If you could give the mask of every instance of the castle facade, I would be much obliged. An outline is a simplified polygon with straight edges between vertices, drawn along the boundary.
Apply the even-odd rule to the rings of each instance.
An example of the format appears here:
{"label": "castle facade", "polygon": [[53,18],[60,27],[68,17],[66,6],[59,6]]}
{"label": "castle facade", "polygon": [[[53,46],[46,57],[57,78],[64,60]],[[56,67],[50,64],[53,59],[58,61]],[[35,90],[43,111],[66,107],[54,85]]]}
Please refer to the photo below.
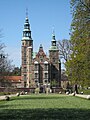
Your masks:
{"label": "castle facade", "polygon": [[61,65],[59,57],[59,51],[56,44],[55,34],[53,32],[52,36],[51,45],[49,49],[49,56],[46,55],[43,49],[43,47],[44,46],[40,45],[39,50],[36,54],[33,50],[33,40],[31,34],[30,26],[28,17],[26,17],[24,25],[23,35],[22,39],[21,54],[21,61],[22,59],[21,68],[22,68],[21,71],[21,78],[23,82],[23,86],[27,88],[39,86],[40,87],[44,87],[45,85],[50,87],[54,86],[55,87],[60,87],[61,81]]}

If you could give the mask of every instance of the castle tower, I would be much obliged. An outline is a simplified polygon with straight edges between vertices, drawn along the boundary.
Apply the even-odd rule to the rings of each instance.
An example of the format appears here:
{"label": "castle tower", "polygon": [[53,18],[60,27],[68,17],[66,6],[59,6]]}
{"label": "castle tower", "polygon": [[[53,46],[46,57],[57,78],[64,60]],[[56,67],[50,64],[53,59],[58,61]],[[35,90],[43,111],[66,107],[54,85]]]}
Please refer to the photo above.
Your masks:
{"label": "castle tower", "polygon": [[33,48],[33,39],[32,41],[30,26],[28,17],[26,15],[26,19],[25,20],[23,33],[22,42],[21,54],[22,58],[21,56],[22,62],[22,70],[21,71],[22,81],[24,81],[24,87],[27,87],[28,89],[30,81],[31,77],[30,79],[31,70],[31,66],[30,65],[32,64],[32,60]]}
{"label": "castle tower", "polygon": [[53,30],[52,38],[51,45],[51,46],[49,50],[49,54],[50,64],[50,80],[52,85],[52,81],[55,85],[53,86],[59,87],[60,86],[60,82],[61,70],[61,65],[59,57],[59,51],[56,44],[55,34]]}

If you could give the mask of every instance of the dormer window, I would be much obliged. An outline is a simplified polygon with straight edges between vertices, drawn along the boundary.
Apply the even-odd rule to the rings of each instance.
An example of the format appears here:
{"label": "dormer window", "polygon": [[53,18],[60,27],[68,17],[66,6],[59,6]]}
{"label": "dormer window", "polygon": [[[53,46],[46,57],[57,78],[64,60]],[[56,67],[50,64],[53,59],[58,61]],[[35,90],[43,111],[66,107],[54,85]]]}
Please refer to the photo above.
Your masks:
{"label": "dormer window", "polygon": [[40,56],[40,62],[43,62],[43,56]]}

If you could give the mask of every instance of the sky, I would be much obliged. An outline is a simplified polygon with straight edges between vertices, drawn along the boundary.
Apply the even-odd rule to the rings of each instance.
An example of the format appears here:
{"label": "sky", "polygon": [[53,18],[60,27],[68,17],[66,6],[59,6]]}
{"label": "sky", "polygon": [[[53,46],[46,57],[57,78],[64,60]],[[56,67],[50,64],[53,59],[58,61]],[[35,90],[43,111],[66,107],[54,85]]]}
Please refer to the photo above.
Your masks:
{"label": "sky", "polygon": [[17,68],[17,66],[20,67],[21,65],[21,45],[22,33],[24,26],[26,15],[26,9],[28,9],[28,15],[30,26],[30,28],[32,32],[32,37],[34,46],[34,51],[37,52],[41,43],[43,46],[44,51],[48,54],[48,51],[50,47],[51,43],[52,36],[52,32],[53,28],[54,28],[56,39],[57,40],[68,39],[71,37],[69,36],[70,30],[70,26],[72,19],[70,5],[70,0],[0,0],[0,29],[2,30],[1,32],[3,37],[1,39],[0,37],[0,41],[6,45],[5,50],[6,53],[8,53],[10,61],[11,60],[13,60],[12,64],[14,64]]}

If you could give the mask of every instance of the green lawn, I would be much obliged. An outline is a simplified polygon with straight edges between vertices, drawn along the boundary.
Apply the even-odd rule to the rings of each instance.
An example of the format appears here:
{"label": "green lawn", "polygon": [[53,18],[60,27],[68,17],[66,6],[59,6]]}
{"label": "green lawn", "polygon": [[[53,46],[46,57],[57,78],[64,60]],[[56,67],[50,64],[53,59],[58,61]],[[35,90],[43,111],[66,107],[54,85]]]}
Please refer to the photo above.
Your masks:
{"label": "green lawn", "polygon": [[14,97],[9,101],[0,101],[0,120],[19,120],[90,120],[90,100],[85,100],[87,99],[80,98],[73,96],[53,94],[47,95],[44,94],[40,95],[32,95],[26,96]]}

